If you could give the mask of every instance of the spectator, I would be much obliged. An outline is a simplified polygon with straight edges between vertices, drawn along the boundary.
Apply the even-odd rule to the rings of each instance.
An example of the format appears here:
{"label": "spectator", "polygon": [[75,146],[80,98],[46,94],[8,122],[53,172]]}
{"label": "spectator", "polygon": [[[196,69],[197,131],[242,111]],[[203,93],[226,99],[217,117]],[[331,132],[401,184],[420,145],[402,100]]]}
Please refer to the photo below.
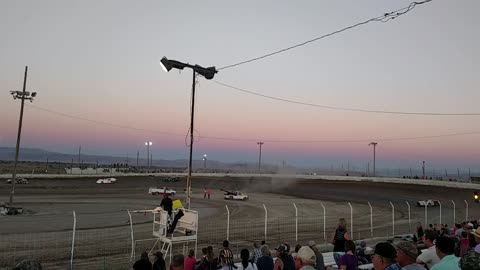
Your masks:
{"label": "spectator", "polygon": [[345,253],[340,259],[339,264],[340,270],[356,270],[358,266],[358,260],[356,256],[357,255],[354,255],[356,247],[354,242],[350,240],[347,240],[345,244],[346,248],[345,249]]}
{"label": "spectator", "polygon": [[155,262],[153,264],[153,270],[166,270],[166,265],[165,261],[163,257],[163,253],[159,251],[158,250],[155,254]]}
{"label": "spectator", "polygon": [[277,259],[275,261],[274,266],[274,270],[295,270],[295,264],[291,256],[288,254],[286,246],[282,244],[279,247],[275,249],[276,251],[276,255]]}
{"label": "spectator", "polygon": [[480,253],[480,227],[475,230],[476,231],[474,231],[470,233],[474,236],[476,244],[475,248],[475,252]]}
{"label": "spectator", "polygon": [[209,188],[208,187],[207,194],[209,200],[210,198],[210,197],[212,193],[211,189]]}
{"label": "spectator", "polygon": [[464,231],[468,231],[467,222],[463,222],[462,221],[461,226],[460,228],[456,230],[455,235],[456,237],[460,238],[461,232]]}
{"label": "spectator", "polygon": [[216,270],[219,263],[217,258],[214,257],[213,247],[212,246],[208,246],[206,249],[206,255],[202,260],[199,265],[197,270]]}
{"label": "spectator", "polygon": [[134,263],[133,268],[135,270],[150,270],[152,269],[152,265],[150,261],[149,262],[148,254],[147,252],[143,252],[141,255],[141,256],[140,260],[139,260]]}
{"label": "spectator", "polygon": [[295,252],[293,253],[292,254],[293,259],[295,260],[298,255],[298,253],[300,249],[302,246],[298,244],[295,246]]}
{"label": "spectator", "polygon": [[184,258],[184,269],[187,270],[195,270],[195,264],[196,262],[195,253],[193,249],[190,249],[189,252],[188,256]]}
{"label": "spectator", "polygon": [[316,261],[316,257],[314,252],[311,248],[307,247],[301,247],[298,251],[297,256],[295,262],[295,268],[298,270],[315,270]]}
{"label": "spectator", "polygon": [[172,259],[171,265],[171,269],[174,270],[184,270],[184,255],[180,254],[176,255],[174,255]]}
{"label": "spectator", "polygon": [[242,249],[240,255],[242,261],[241,262],[242,267],[241,268],[240,270],[258,270],[258,269],[255,263],[249,262],[250,256],[249,251],[246,249]]}
{"label": "spectator", "polygon": [[334,246],[333,252],[343,252],[345,249],[345,241],[347,240],[351,240],[350,235],[347,231],[347,226],[346,221],[344,218],[340,218],[338,224],[338,225],[334,232],[332,236],[331,242]]}
{"label": "spectator", "polygon": [[386,242],[381,242],[376,245],[374,251],[372,258],[372,262],[375,270],[399,270],[401,269],[400,265],[396,261],[396,251],[394,247],[390,243]]}
{"label": "spectator", "polygon": [[356,249],[355,254],[360,265],[361,264],[367,264],[371,262],[371,259],[369,255],[366,255],[366,243],[365,241],[361,241],[360,244],[360,246]]}
{"label": "spectator", "polygon": [[318,270],[325,270],[324,259],[323,254],[321,253],[313,240],[312,240],[308,242],[309,249],[310,248],[314,252],[316,259],[315,269]]}
{"label": "spectator", "polygon": [[418,222],[416,228],[416,233],[417,239],[422,239],[424,234],[424,231],[422,226],[420,222]]}
{"label": "spectator", "polygon": [[254,248],[253,248],[251,261],[256,264],[258,260],[262,255],[261,251],[260,250],[259,246],[257,242],[254,242]]}
{"label": "spectator", "polygon": [[461,234],[460,244],[459,242],[460,248],[459,257],[462,257],[470,248],[468,236],[468,233],[464,231]]}
{"label": "spectator", "polygon": [[480,253],[475,252],[474,250],[470,250],[462,256],[459,262],[459,267],[463,270],[480,270]]}
{"label": "spectator", "polygon": [[437,255],[441,260],[430,269],[433,270],[460,270],[459,265],[459,258],[454,255],[454,251],[455,245],[454,240],[448,237],[439,237],[436,241],[436,251]]}
{"label": "spectator", "polygon": [[436,232],[430,230],[426,230],[423,239],[423,241],[427,250],[423,251],[417,258],[417,263],[426,265],[430,270],[435,264],[437,264],[440,260],[441,259],[437,256],[434,243],[438,236]]}
{"label": "spectator", "polygon": [[207,189],[208,188],[204,187],[204,199],[208,198],[207,197]]}
{"label": "spectator", "polygon": [[228,240],[224,240],[222,246],[223,244],[223,249],[221,250],[219,258],[221,256],[223,256],[225,258],[226,262],[230,267],[231,268],[236,268],[238,267],[234,265],[233,258],[233,253],[230,249],[229,246],[229,242]]}
{"label": "spectator", "polygon": [[416,246],[412,243],[407,241],[401,241],[396,245],[397,259],[398,264],[402,267],[402,270],[426,270],[426,268],[421,265],[416,263],[416,259],[418,255],[418,250]]}
{"label": "spectator", "polygon": [[260,250],[262,254],[262,258],[261,256],[257,261],[257,266],[258,270],[273,270],[274,268],[273,258],[270,255],[270,251],[268,246],[264,244],[264,245],[261,246]]}

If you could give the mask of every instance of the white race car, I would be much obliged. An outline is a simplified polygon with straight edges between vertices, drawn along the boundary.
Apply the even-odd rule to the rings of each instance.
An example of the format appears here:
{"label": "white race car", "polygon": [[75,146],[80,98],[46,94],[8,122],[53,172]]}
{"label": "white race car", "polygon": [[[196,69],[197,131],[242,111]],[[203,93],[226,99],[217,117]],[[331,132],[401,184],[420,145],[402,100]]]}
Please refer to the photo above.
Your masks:
{"label": "white race car", "polygon": [[148,193],[152,195],[160,195],[167,194],[171,196],[174,195],[176,195],[176,191],[171,189],[167,187],[159,188],[154,187],[150,187]]}
{"label": "white race car", "polygon": [[115,178],[107,178],[103,179],[99,179],[95,182],[98,184],[112,184],[116,182],[118,180]]}
{"label": "white race car", "polygon": [[223,190],[225,191],[224,195],[224,199],[227,200],[248,200],[248,195],[242,193],[238,191],[227,191]]}
{"label": "white race car", "polygon": [[424,206],[430,207],[439,206],[439,201],[437,200],[419,200],[421,201],[417,201],[416,204],[417,207],[426,207]]}

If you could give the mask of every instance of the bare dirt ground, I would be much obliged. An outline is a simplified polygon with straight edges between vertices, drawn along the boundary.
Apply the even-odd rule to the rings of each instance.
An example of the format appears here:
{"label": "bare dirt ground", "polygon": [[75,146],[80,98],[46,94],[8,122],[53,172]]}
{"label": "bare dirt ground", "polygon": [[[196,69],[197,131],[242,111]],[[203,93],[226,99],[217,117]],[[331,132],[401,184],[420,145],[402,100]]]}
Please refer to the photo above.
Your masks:
{"label": "bare dirt ground", "polygon": [[[215,179],[198,177],[193,179],[192,209],[199,211],[199,248],[208,245],[218,246],[226,237],[226,204],[230,208],[230,238],[234,251],[265,238],[265,206],[268,212],[267,242],[274,246],[285,239],[293,244],[305,242],[312,239],[320,243],[325,243],[340,216],[350,221],[350,208],[347,202],[351,202],[353,209],[353,235],[356,240],[370,237],[370,210],[367,201],[372,204],[374,215],[373,236],[392,236],[392,202],[395,208],[395,234],[411,232],[415,222],[424,220],[424,209],[413,206],[416,200],[437,199],[442,201],[442,223],[453,224],[452,199],[456,204],[456,222],[465,219],[465,199],[469,204],[469,215],[471,219],[479,217],[480,207],[471,200],[472,190],[424,186],[361,182],[336,182],[320,180],[295,180],[268,178],[239,178],[227,177]],[[174,183],[164,183],[162,177],[118,177],[118,182],[111,185],[99,185],[95,183],[98,178],[56,179],[30,179],[29,185],[17,185],[15,201],[26,209],[26,214],[18,216],[0,216],[0,269],[11,266],[23,258],[36,258],[41,260],[48,269],[68,269],[72,240],[73,210],[77,217],[74,263],[76,269],[128,269],[131,247],[127,210],[151,209],[159,205],[161,197],[146,194],[150,186],[167,186],[176,190],[178,198],[184,201],[185,180]],[[134,214],[134,239],[151,238],[152,218],[150,214]],[[245,202],[225,201],[219,188],[247,191],[251,199]],[[439,208],[428,208],[428,223],[439,223]],[[8,201],[10,186],[0,182],[0,201]],[[203,187],[210,187],[213,192],[211,200],[203,199]],[[151,248],[152,242],[137,243],[137,252]],[[298,207],[298,236],[295,235],[295,210],[293,203]],[[322,202],[326,209],[326,234],[323,230],[323,209]],[[406,200],[411,204],[411,225],[408,224],[408,211]]]}

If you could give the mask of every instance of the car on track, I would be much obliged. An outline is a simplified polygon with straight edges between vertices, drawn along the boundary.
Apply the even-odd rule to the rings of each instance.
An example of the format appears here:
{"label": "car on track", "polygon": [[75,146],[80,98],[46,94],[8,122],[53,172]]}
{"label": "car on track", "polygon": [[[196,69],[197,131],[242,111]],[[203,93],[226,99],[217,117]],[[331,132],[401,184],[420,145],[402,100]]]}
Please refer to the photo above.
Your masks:
{"label": "car on track", "polygon": [[159,188],[154,187],[150,187],[148,193],[152,195],[160,195],[167,194],[171,196],[176,195],[176,191],[167,187]]}
{"label": "car on track", "polygon": [[244,194],[239,191],[229,191],[221,189],[225,192],[224,195],[224,199],[227,200],[248,200],[248,195]]}
{"label": "car on track", "polygon": [[439,206],[440,204],[441,203],[437,200],[432,200],[428,199],[430,200],[420,200],[416,202],[416,206],[419,207],[426,207],[424,206],[430,207]]}
{"label": "car on track", "polygon": [[118,180],[115,178],[106,178],[102,179],[99,179],[95,182],[98,184],[112,184],[116,182]]}
{"label": "car on track", "polygon": [[[27,179],[23,178],[16,178],[16,179],[15,183],[18,184],[27,184],[29,183]],[[12,183],[12,179],[8,179],[6,180],[7,184],[11,184]]]}
{"label": "car on track", "polygon": [[174,176],[172,177],[168,177],[163,179],[163,182],[178,182],[180,179],[180,177]]}

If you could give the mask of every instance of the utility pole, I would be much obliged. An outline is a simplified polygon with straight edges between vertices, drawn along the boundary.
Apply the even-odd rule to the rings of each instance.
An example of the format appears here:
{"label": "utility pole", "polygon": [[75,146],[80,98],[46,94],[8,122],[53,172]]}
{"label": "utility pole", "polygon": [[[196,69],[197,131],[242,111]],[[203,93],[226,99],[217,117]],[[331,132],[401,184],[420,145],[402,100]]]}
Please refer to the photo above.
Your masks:
{"label": "utility pole", "polygon": [[261,163],[262,149],[262,144],[263,146],[264,142],[257,142],[257,145],[259,145],[259,163],[258,168],[260,171],[261,167]]}
{"label": "utility pole", "polygon": [[376,166],[375,162],[376,164],[376,145],[379,143],[375,142],[372,142],[368,145],[373,145],[373,177],[377,176],[376,175],[376,167],[374,166]]}
{"label": "utility pole", "polygon": [[21,135],[23,119],[24,107],[25,100],[30,100],[28,101],[33,102],[33,98],[36,97],[36,92],[31,93],[26,90],[27,76],[28,70],[28,66],[25,67],[23,86],[23,91],[10,91],[10,93],[13,97],[13,99],[21,99],[21,105],[18,130],[16,145],[16,152],[15,157],[14,168],[12,178],[12,186],[9,201],[9,205],[13,205],[14,196],[15,192],[16,174],[19,155]]}
{"label": "utility pole", "polygon": [[139,161],[139,152],[137,149],[137,157],[136,162],[136,166],[138,169]]}
{"label": "utility pole", "polygon": [[423,179],[426,179],[425,172],[425,161],[423,161],[422,164],[422,169]]}
{"label": "utility pole", "polygon": [[48,161],[49,161],[47,156],[46,163],[46,167],[45,172],[48,173]]}
{"label": "utility pole", "polygon": [[71,162],[71,175],[73,175],[73,166],[74,160],[72,157]]}
{"label": "utility pole", "polygon": [[152,144],[152,142],[151,141],[146,141],[148,142],[145,142],[146,147],[147,145],[147,167],[148,169],[150,165],[149,158],[150,160],[150,155],[149,148]]}
{"label": "utility pole", "polygon": [[79,145],[78,154],[78,165],[80,169],[81,161],[81,145]]}

